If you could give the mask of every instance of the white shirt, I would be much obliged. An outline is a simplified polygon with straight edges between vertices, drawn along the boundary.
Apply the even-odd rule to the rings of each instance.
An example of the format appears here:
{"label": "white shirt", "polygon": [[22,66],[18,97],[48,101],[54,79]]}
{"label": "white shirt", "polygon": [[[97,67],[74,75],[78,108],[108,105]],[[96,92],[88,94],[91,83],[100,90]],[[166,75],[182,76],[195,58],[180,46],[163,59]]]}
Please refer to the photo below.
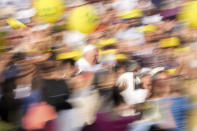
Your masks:
{"label": "white shirt", "polygon": [[82,71],[87,72],[95,72],[101,69],[103,67],[99,64],[94,65],[90,65],[86,59],[83,58],[79,59],[76,63],[77,68],[78,66],[79,72],[84,72]]}
{"label": "white shirt", "polygon": [[117,85],[121,87],[122,85],[123,87],[124,83],[128,86],[126,87],[130,87],[128,88],[133,91],[135,89],[134,80],[134,74],[131,72],[127,72],[123,74],[118,78],[117,83]]}
{"label": "white shirt", "polygon": [[125,82],[126,84],[126,89],[124,90],[120,93],[124,99],[127,104],[136,104],[144,102],[148,93],[148,90],[144,89],[135,89],[135,83],[134,74],[132,72],[129,72],[125,73],[118,78],[117,84],[118,86],[122,86]]}

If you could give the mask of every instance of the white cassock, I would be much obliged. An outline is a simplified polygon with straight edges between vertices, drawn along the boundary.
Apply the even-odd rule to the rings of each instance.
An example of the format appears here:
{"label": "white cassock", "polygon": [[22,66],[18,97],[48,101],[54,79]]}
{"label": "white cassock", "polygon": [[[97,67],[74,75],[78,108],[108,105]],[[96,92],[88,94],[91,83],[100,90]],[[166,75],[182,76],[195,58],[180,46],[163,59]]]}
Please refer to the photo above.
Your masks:
{"label": "white cassock", "polygon": [[83,58],[79,59],[76,63],[77,68],[78,66],[79,72],[95,72],[101,69],[102,67],[102,65],[101,64],[91,65],[88,63],[86,59]]}

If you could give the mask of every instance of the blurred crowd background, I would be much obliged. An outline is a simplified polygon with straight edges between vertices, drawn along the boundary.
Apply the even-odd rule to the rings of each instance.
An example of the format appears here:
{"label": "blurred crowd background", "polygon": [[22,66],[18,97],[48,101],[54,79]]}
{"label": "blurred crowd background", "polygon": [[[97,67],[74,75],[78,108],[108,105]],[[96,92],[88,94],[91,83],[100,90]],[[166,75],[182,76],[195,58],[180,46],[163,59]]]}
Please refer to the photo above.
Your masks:
{"label": "blurred crowd background", "polygon": [[0,131],[197,131],[197,36],[197,0],[0,0]]}

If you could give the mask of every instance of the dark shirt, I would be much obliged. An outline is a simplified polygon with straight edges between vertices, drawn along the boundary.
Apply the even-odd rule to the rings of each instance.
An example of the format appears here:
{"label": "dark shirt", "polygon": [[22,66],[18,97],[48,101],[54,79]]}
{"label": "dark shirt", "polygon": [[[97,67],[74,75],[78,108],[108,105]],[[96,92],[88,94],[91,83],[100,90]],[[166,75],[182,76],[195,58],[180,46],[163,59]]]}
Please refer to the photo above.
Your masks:
{"label": "dark shirt", "polygon": [[69,91],[66,83],[65,80],[46,79],[42,79],[41,82],[42,88],[42,92],[43,100],[47,102],[49,104],[55,107],[57,111],[64,109],[70,109],[72,105],[65,101],[69,98]]}

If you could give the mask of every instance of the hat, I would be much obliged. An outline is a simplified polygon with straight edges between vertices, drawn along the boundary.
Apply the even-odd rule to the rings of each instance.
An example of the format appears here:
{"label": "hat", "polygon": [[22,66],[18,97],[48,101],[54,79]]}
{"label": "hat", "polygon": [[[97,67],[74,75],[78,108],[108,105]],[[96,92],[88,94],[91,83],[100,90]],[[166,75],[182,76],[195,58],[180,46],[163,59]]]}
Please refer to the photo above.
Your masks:
{"label": "hat", "polygon": [[157,27],[153,25],[145,25],[147,26],[138,27],[137,30],[139,32],[144,33],[148,33],[157,31]]}
{"label": "hat", "polygon": [[143,13],[142,15],[142,10],[140,9],[132,9],[134,10],[129,10],[120,12],[120,14],[119,14],[121,19],[126,19],[137,18],[142,17]]}
{"label": "hat", "polygon": [[104,55],[115,54],[117,51],[117,49],[109,49],[107,50],[99,50],[99,55]]}
{"label": "hat", "polygon": [[139,75],[142,77],[145,75],[151,75],[150,72],[151,72],[151,68],[145,68],[147,67],[143,68],[139,71]]}
{"label": "hat", "polygon": [[166,69],[163,67],[157,67],[153,69],[150,73],[151,76],[153,76],[160,72],[164,71]]}
{"label": "hat", "polygon": [[93,45],[88,45],[84,47],[83,50],[83,54],[84,54],[92,50],[96,49],[97,48]]}
{"label": "hat", "polygon": [[64,53],[58,54],[56,58],[57,60],[70,59],[75,59],[75,60],[81,57],[81,51],[79,50],[75,50],[73,51]]}
{"label": "hat", "polygon": [[127,60],[128,59],[126,55],[124,54],[117,54],[116,56],[115,54],[115,59],[118,60]]}
{"label": "hat", "polygon": [[117,41],[115,38],[109,38],[111,39],[100,40],[97,44],[97,46],[101,48],[105,46],[112,45],[118,42]]}
{"label": "hat", "polygon": [[162,48],[175,47],[180,45],[180,39],[177,37],[172,37],[168,38],[162,39],[161,38],[159,47]]}
{"label": "hat", "polygon": [[7,18],[7,22],[9,26],[15,29],[21,28],[25,28],[28,27],[21,22],[13,18],[9,18],[8,20]]}

